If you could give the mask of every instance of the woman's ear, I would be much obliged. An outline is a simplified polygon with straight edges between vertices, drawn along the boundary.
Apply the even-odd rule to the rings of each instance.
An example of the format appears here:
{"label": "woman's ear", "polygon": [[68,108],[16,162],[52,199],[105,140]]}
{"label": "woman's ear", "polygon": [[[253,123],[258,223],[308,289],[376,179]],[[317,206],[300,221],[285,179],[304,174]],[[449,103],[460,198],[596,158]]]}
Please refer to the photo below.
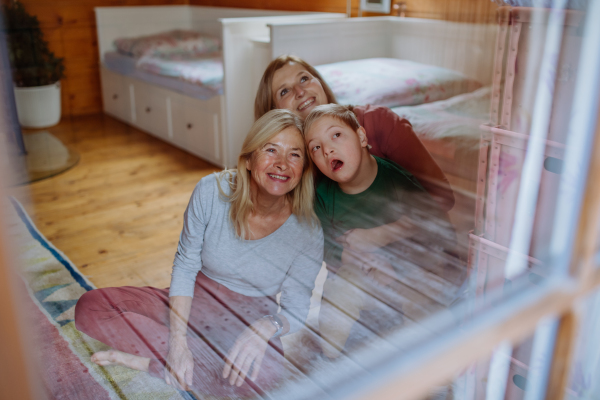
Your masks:
{"label": "woman's ear", "polygon": [[365,129],[362,126],[358,128],[357,133],[359,137],[361,145],[361,147],[367,147],[368,145],[368,140]]}
{"label": "woman's ear", "polygon": [[250,171],[251,171],[251,161],[252,155],[251,155],[247,157],[245,161],[246,165],[246,169]]}

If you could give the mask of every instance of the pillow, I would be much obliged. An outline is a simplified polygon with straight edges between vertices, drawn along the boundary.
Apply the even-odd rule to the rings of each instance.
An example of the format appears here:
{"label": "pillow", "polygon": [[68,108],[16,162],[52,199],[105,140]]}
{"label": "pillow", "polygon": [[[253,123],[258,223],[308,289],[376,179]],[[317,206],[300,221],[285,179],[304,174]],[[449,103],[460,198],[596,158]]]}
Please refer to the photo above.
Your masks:
{"label": "pillow", "polygon": [[441,140],[446,139],[450,140],[456,145],[470,149],[479,149],[481,134],[480,125],[489,121],[491,94],[491,86],[486,86],[472,92],[455,96],[446,100],[414,106],[393,107],[392,111],[402,118],[409,120],[415,133],[422,139],[433,140]]}
{"label": "pillow", "polygon": [[372,58],[366,59],[341,62],[317,66],[316,68],[323,78],[331,88],[340,104],[364,105],[371,104],[392,107],[421,104],[445,99],[481,88],[481,84],[456,71],[406,60],[387,58]]}
{"label": "pillow", "polygon": [[204,86],[217,92],[222,88],[223,74],[223,64],[221,55],[216,52],[213,56],[202,58],[194,58],[187,60],[171,60],[148,56],[141,57],[137,63],[137,67],[141,69],[155,74],[173,77]]}
{"label": "pillow", "polygon": [[145,55],[152,55],[156,57],[162,57],[171,58],[173,54],[180,54],[189,57],[199,56],[209,54],[220,50],[220,40],[214,37],[208,36],[198,32],[186,30],[173,30],[152,35],[129,38],[119,38],[114,41],[115,46],[120,53],[135,57],[141,57]]}

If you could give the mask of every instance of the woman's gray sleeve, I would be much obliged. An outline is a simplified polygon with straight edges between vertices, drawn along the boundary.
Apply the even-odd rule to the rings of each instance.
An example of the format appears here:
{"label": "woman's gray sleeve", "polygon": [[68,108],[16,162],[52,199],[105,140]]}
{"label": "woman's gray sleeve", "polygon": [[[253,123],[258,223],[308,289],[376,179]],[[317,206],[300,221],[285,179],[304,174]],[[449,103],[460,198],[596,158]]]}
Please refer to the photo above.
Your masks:
{"label": "woman's gray sleeve", "polygon": [[305,322],[309,311],[310,301],[315,284],[316,278],[321,268],[323,260],[323,230],[319,227],[312,230],[306,229],[306,240],[305,244],[292,264],[281,287],[282,288],[280,301],[281,309],[281,314],[287,318],[290,324],[290,329],[289,333],[293,333],[301,328]]}
{"label": "woman's gray sleeve", "polygon": [[201,252],[202,250],[207,221],[206,216],[210,215],[210,210],[207,210],[210,206],[213,188],[212,189],[208,179],[203,179],[196,186],[193,192],[189,203],[184,214],[184,224],[181,232],[173,267],[169,296],[186,296],[193,297],[196,277],[202,266]]}

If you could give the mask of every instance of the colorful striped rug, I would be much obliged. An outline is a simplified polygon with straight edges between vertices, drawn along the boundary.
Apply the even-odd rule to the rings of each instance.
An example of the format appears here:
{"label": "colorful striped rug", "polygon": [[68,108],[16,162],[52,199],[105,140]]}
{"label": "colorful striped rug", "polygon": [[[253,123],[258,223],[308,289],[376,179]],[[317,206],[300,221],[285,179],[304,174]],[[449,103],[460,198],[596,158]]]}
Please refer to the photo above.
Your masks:
{"label": "colorful striped rug", "polygon": [[74,323],[74,308],[77,301],[82,294],[95,288],[67,257],[52,245],[37,229],[21,205],[14,199],[10,199],[14,208],[8,211],[8,233],[14,241],[19,259],[19,271],[30,299],[23,300],[22,310],[29,318],[31,335],[34,341],[41,382],[50,399],[141,399],[158,400],[195,399],[194,395],[169,387],[163,380],[151,377],[145,373],[118,366],[101,367],[91,362],[89,357],[96,351],[106,350],[107,346],[78,331]]}

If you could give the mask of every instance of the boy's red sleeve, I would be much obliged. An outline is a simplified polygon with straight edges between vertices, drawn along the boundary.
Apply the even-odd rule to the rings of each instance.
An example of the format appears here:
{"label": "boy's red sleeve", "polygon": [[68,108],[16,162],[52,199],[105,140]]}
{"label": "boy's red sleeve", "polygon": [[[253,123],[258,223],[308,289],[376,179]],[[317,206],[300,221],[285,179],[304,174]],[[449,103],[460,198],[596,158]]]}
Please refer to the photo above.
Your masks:
{"label": "boy's red sleeve", "polygon": [[414,132],[409,121],[400,117],[387,107],[367,105],[354,107],[354,111],[358,118],[360,123],[366,130],[368,141],[371,146],[371,154],[393,161],[407,170],[417,178],[422,185],[436,200],[444,211],[449,211],[454,205],[454,195],[451,187],[445,175]]}

